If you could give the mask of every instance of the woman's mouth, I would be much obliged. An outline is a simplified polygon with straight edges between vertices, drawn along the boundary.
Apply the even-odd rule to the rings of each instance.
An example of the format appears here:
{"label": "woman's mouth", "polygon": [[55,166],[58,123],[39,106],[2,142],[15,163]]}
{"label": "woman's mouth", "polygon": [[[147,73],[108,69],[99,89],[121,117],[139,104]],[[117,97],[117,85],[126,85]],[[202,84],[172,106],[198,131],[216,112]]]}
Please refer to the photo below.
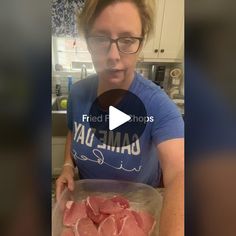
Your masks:
{"label": "woman's mouth", "polygon": [[109,69],[107,70],[106,71],[107,75],[110,77],[119,77],[123,75],[124,75],[124,70],[118,69]]}

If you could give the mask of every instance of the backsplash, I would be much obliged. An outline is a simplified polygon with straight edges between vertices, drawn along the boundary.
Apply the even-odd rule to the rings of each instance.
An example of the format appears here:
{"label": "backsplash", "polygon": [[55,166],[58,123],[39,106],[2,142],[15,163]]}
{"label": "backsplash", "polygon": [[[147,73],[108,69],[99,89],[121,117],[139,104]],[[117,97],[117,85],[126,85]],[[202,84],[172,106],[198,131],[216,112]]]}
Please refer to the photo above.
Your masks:
{"label": "backsplash", "polygon": [[[68,77],[71,76],[72,78],[72,83],[76,83],[75,82],[80,80],[81,78],[81,71],[75,71],[71,72],[55,72],[53,73],[52,82],[52,93],[55,94],[56,92],[56,84],[59,82],[61,86],[61,93],[64,94],[68,94]],[[95,73],[95,71],[93,70],[87,70],[87,76],[88,76]]]}
{"label": "backsplash", "polygon": [[163,66],[165,67],[165,80],[169,78],[170,71],[174,68],[180,68],[182,71],[182,63],[166,63],[162,62],[160,63],[154,62],[156,63],[148,62],[138,62],[136,66],[136,71],[143,74],[144,78],[151,79],[151,69],[154,64],[156,67]]}
{"label": "backsplash", "polygon": [[[144,78],[149,79],[151,79],[151,69],[153,65],[157,66],[157,67],[161,66],[165,66],[164,85],[164,89],[168,91],[168,86],[170,75],[170,71],[174,68],[180,68],[183,72],[183,68],[182,63],[160,63],[142,62],[138,62],[136,68],[137,72],[142,74]],[[82,71],[78,70],[76,71],[72,71],[68,72],[64,71],[57,72],[59,71],[53,71],[52,80],[52,93],[55,94],[56,92],[56,85],[58,81],[61,85],[61,93],[64,94],[68,94],[68,76],[72,76],[73,80],[73,83],[81,79],[81,72]],[[88,76],[95,73],[95,70],[91,70],[89,69],[88,68],[87,73]]]}

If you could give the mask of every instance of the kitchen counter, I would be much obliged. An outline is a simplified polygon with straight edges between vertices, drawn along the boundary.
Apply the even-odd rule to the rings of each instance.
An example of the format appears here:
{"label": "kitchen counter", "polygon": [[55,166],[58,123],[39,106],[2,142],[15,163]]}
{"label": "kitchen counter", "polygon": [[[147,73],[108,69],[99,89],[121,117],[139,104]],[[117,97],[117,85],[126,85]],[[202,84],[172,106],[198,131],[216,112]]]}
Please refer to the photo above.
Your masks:
{"label": "kitchen counter", "polygon": [[[179,109],[182,115],[184,115],[184,105],[180,104],[182,105],[178,104],[175,103],[176,105]],[[57,98],[56,94],[52,94],[51,99],[51,105],[53,105]]]}
{"label": "kitchen counter", "polygon": [[181,113],[182,116],[184,116],[184,98],[180,98],[182,99],[172,99],[172,100],[176,105]]}

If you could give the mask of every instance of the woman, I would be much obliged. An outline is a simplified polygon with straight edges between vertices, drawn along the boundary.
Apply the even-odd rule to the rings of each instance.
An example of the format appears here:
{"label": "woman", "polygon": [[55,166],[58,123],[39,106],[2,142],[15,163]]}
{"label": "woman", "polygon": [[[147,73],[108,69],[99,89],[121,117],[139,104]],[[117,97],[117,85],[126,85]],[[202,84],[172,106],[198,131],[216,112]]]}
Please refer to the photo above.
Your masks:
{"label": "woman", "polygon": [[[164,92],[150,81],[135,73],[135,68],[137,60],[145,39],[149,36],[153,26],[152,20],[153,18],[151,1],[139,0],[109,0],[105,1],[93,0],[87,0],[84,8],[79,18],[81,28],[83,32],[96,69],[97,75],[78,82],[72,88],[68,104],[68,125],[69,131],[67,137],[65,155],[65,163],[61,174],[56,183],[56,190],[57,200],[66,185],[72,191],[74,187],[74,164],[78,167],[80,178],[107,178],[142,182],[156,187],[160,185],[162,173],[165,189],[165,196],[161,219],[160,235],[183,235],[183,182],[184,160],[183,121],[179,111]],[[153,123],[148,124],[143,134],[139,139],[139,152],[134,155],[126,152],[113,152],[109,150],[105,150],[95,142],[87,144],[84,135],[88,134],[89,124],[81,123],[80,117],[88,112],[91,105],[92,98],[112,89],[121,89],[128,90],[140,97],[148,112],[157,118]],[[104,165],[88,160],[94,153],[94,149],[102,152],[107,163],[111,163],[114,159],[118,161],[122,160],[129,166],[134,165],[132,171],[128,171],[124,168],[119,170],[112,165]]]}

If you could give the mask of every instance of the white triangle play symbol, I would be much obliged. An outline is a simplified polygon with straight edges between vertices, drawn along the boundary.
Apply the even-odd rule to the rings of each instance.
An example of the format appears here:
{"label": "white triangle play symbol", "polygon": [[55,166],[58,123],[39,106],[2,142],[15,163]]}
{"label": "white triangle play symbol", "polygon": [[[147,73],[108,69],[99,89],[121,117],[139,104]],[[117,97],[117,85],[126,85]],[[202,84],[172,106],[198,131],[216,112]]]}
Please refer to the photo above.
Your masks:
{"label": "white triangle play symbol", "polygon": [[128,115],[123,112],[112,106],[109,106],[109,130],[112,130],[120,126],[125,123],[131,119],[131,116]]}

